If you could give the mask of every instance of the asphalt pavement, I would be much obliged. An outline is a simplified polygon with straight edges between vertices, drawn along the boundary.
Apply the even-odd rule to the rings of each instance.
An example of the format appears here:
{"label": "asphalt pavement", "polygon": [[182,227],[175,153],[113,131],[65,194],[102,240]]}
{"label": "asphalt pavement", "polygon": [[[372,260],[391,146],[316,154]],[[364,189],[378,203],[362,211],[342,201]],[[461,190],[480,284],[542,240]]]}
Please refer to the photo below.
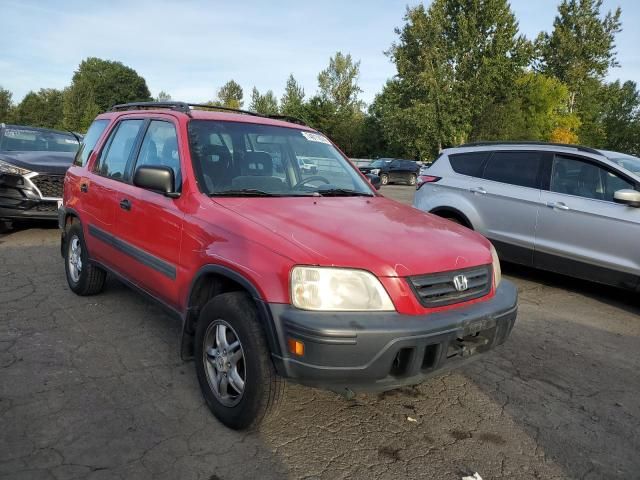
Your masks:
{"label": "asphalt pavement", "polygon": [[[417,387],[375,395],[359,395],[351,402],[333,393],[291,385],[280,415],[257,432],[239,433],[224,428],[209,412],[201,397],[192,363],[183,363],[178,356],[180,325],[156,306],[111,278],[102,295],[80,298],[67,289],[59,247],[59,235],[54,225],[34,224],[0,233],[0,478],[23,479],[193,479],[212,480],[290,478],[355,479],[457,479],[477,471],[484,479],[582,478],[640,479],[640,304],[635,294],[555,275],[504,265],[505,276],[516,282],[520,292],[520,314],[508,343],[460,370],[436,377]],[[414,190],[405,186],[385,186],[383,194],[410,203]]]}

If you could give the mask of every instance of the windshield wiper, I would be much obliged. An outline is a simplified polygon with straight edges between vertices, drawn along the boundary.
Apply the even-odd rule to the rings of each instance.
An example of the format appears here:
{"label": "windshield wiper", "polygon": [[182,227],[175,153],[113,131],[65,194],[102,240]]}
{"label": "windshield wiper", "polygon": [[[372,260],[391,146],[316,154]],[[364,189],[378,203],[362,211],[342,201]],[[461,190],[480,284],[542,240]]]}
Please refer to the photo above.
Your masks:
{"label": "windshield wiper", "polygon": [[280,194],[267,192],[261,190],[255,189],[232,189],[230,190],[225,190],[217,192],[213,192],[209,193],[209,196],[281,196]]}
{"label": "windshield wiper", "polygon": [[341,188],[332,188],[328,189],[318,189],[316,192],[323,196],[365,196],[370,197],[374,195],[371,193]]}

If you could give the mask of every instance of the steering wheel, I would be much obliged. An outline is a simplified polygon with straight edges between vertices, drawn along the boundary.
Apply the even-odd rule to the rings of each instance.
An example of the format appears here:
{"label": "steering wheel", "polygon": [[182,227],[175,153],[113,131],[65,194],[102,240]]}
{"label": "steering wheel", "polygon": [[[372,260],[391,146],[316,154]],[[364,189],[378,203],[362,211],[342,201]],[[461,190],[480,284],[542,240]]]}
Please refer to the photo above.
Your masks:
{"label": "steering wheel", "polygon": [[295,190],[299,189],[299,187],[304,186],[306,183],[317,180],[321,181],[327,184],[331,183],[329,180],[322,176],[318,175],[313,175],[302,180],[295,185],[292,189]]}

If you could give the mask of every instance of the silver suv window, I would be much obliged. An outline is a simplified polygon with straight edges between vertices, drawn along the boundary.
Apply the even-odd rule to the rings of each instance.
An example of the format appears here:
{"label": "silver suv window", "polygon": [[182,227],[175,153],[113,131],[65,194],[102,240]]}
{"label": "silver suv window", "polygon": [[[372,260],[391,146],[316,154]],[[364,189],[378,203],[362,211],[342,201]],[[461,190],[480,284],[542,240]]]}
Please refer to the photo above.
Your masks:
{"label": "silver suv window", "polygon": [[492,154],[485,167],[483,176],[485,179],[515,185],[533,188],[538,188],[538,176],[542,158],[542,152],[512,151],[497,151]]}
{"label": "silver suv window", "polygon": [[491,152],[488,151],[476,152],[453,154],[448,157],[452,168],[456,173],[476,177],[480,177],[482,173],[482,168],[485,161]]}

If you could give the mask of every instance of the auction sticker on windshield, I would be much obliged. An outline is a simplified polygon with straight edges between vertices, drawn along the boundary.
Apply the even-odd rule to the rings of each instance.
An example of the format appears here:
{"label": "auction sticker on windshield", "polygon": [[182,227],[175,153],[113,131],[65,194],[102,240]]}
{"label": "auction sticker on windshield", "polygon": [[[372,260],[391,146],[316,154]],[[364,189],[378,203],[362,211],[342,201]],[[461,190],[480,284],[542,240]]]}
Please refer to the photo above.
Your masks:
{"label": "auction sticker on windshield", "polygon": [[307,140],[315,142],[323,143],[331,145],[331,143],[327,138],[322,135],[315,133],[303,131],[301,133]]}

